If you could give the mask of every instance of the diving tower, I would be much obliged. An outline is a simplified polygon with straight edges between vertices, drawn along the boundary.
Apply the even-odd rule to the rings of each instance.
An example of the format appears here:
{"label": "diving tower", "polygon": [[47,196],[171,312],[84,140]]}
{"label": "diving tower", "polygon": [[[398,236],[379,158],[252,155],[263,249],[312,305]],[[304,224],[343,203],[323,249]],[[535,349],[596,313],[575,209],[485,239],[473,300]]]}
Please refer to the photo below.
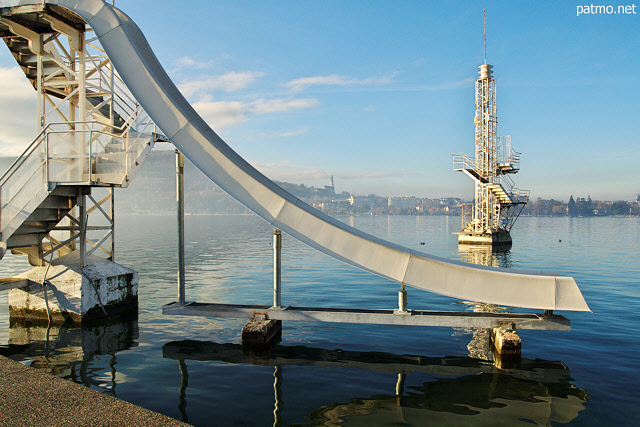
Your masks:
{"label": "diving tower", "polygon": [[[103,187],[107,189],[126,187],[155,141],[166,139],[217,185],[276,229],[332,257],[395,282],[400,296],[399,309],[380,312],[356,310],[342,316],[325,308],[261,306],[225,307],[203,303],[186,302],[182,292],[177,302],[164,307],[163,311],[177,314],[231,317],[255,316],[256,312],[275,320],[333,319],[327,321],[359,321],[368,317],[372,323],[411,324],[450,324],[456,316],[446,313],[440,318],[406,308],[406,286],[459,299],[535,309],[545,313],[518,321],[548,330],[560,316],[552,315],[553,310],[589,311],[588,307],[574,279],[549,272],[491,268],[438,257],[394,244],[362,232],[314,209],[271,181],[232,150],[197,113],[168,77],[139,28],[124,12],[102,0],[0,0],[0,33],[39,94],[42,122],[40,135],[2,180],[2,202],[0,215],[3,250],[31,247],[43,256],[34,258],[45,260],[60,249],[59,245],[79,239],[78,246],[88,244],[76,235],[91,231],[85,220],[68,214],[72,206],[80,206],[81,196],[67,195],[69,211],[56,213],[71,220],[71,225],[57,225],[55,217],[26,242],[11,241],[17,231],[54,191],[82,191],[84,195]],[[498,197],[510,192],[495,178],[485,187]],[[501,177],[518,167],[515,157],[499,167]],[[44,237],[54,231],[73,234],[49,244]],[[60,125],[48,116],[57,116],[63,119]],[[569,328],[564,319],[560,328]],[[481,322],[500,322],[492,318]]]}
{"label": "diving tower", "polygon": [[512,245],[510,231],[529,198],[529,191],[517,189],[511,176],[519,171],[521,153],[511,148],[511,135],[497,137],[497,123],[496,81],[493,76],[493,66],[486,63],[486,36],[485,39],[485,63],[479,66],[479,76],[475,84],[475,158],[461,153],[453,154],[453,169],[464,173],[474,181],[475,196],[473,204],[463,205],[462,216],[462,230],[458,235],[458,243],[470,245]]}

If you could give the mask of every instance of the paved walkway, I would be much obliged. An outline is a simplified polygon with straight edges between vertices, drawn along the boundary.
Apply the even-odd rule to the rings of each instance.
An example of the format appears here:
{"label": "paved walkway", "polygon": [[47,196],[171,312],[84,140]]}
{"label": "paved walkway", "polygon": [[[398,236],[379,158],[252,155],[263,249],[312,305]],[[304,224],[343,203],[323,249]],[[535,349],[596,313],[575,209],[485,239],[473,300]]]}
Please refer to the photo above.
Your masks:
{"label": "paved walkway", "polygon": [[87,387],[26,366],[18,362],[0,356],[0,426],[99,426],[186,426],[188,425],[160,414],[98,392]]}

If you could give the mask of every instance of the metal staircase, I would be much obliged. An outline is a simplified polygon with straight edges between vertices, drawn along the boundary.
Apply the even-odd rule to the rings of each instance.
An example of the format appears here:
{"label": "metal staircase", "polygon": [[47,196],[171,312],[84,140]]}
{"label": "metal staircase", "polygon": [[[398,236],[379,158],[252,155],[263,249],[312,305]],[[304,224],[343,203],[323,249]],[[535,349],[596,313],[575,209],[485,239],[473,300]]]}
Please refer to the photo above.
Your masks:
{"label": "metal staircase", "polygon": [[[519,171],[521,153],[514,151],[510,145],[510,136],[497,138],[495,158],[490,162],[490,166],[483,171],[476,165],[476,159],[462,153],[453,154],[453,169],[464,173],[472,179],[476,186],[476,194],[483,195],[488,202],[483,204],[493,206],[494,219],[490,225],[495,229],[510,230],[522,209],[529,199],[530,194],[529,190],[522,190],[516,187],[510,175]],[[484,212],[479,214],[475,211],[484,207],[476,203],[463,208],[463,233],[488,233],[487,226],[481,219]]]}
{"label": "metal staircase", "polygon": [[[113,244],[113,188],[127,186],[156,142],[167,139],[155,133],[155,126],[132,96],[111,65],[110,61],[81,18],[65,9],[52,5],[42,4],[1,8],[0,35],[25,75],[37,92],[38,135],[25,151],[0,178],[0,259],[9,250],[28,255],[32,265],[43,265],[55,255],[61,255],[80,246],[83,256],[101,248],[112,259],[114,250],[105,250],[101,245],[110,239]],[[93,212],[101,213],[106,219],[107,225],[88,225],[88,216]],[[91,195],[94,188],[102,188],[107,195],[98,201]],[[96,239],[89,239],[89,233],[105,232]],[[111,214],[104,206],[111,203]]]}

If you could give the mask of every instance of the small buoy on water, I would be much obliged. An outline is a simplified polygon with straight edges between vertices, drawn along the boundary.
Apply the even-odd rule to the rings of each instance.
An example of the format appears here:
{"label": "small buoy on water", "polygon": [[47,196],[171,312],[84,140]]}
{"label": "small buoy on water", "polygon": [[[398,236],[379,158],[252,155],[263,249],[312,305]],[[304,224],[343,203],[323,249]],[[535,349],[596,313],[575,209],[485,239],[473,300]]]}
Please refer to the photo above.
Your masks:
{"label": "small buoy on water", "polygon": [[559,243],[560,242],[563,240],[559,239]]}

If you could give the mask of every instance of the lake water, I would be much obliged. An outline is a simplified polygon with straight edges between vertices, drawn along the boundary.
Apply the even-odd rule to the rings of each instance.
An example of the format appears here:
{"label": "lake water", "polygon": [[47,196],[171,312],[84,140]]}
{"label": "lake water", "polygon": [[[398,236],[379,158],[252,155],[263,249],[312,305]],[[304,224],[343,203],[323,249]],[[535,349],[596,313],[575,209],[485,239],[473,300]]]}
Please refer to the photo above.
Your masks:
{"label": "lake water", "polygon": [[[522,424],[636,425],[640,422],[638,360],[640,352],[640,220],[636,218],[520,218],[512,233],[514,244],[510,250],[498,253],[460,252],[454,233],[460,229],[459,217],[368,216],[339,218],[349,224],[395,243],[447,258],[471,260],[512,268],[552,270],[575,278],[593,313],[560,313],[571,319],[571,332],[522,331],[522,363],[519,370],[497,370],[479,339],[483,331],[458,329],[310,323],[284,323],[281,343],[268,354],[256,354],[240,348],[243,320],[161,315],[161,306],[177,299],[175,216],[117,216],[117,261],[140,272],[138,318],[86,328],[37,328],[9,327],[7,292],[0,293],[0,353],[27,364],[194,425],[449,425]],[[187,301],[268,304],[272,302],[272,227],[255,216],[187,216],[186,223]],[[331,259],[283,235],[283,305],[378,308],[396,308],[399,285]],[[408,288],[408,308],[433,310],[473,310],[473,304]],[[5,278],[29,268],[24,257],[7,255],[0,263],[0,274]]]}

